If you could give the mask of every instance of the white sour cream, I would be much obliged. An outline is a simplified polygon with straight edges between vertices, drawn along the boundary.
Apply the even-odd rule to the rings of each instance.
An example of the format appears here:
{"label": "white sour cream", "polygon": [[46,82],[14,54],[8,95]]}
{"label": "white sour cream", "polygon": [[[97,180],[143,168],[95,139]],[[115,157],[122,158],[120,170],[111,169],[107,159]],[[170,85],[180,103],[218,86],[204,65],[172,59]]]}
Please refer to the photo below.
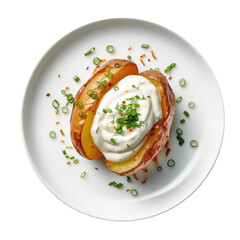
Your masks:
{"label": "white sour cream", "polygon": [[[143,144],[144,143],[146,134],[150,131],[154,124],[158,122],[162,117],[161,100],[156,88],[149,80],[142,76],[136,75],[131,75],[122,79],[115,87],[111,89],[105,94],[100,103],[96,112],[91,129],[91,134],[95,144],[103,154],[107,160],[114,162],[122,162],[137,153]],[[114,108],[118,105],[125,104],[127,105],[132,103],[137,105],[136,111],[140,114],[138,123],[142,121],[142,126],[128,129],[124,125],[122,134],[118,134],[116,131],[117,124],[116,120],[125,114],[126,110],[125,109],[122,113]],[[110,112],[104,113],[103,110],[106,110]],[[130,98],[134,100],[126,100]]]}

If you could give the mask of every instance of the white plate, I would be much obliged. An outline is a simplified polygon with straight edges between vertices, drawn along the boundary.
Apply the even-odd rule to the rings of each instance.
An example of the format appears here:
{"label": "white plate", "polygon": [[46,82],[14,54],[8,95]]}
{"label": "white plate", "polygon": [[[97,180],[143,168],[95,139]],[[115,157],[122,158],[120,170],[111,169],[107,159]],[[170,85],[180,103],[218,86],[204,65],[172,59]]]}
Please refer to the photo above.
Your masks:
{"label": "white plate", "polygon": [[[132,220],[146,218],[163,212],[177,205],[194,192],[207,176],[213,166],[218,154],[222,141],[224,126],[224,112],[222,99],[219,87],[215,78],[207,63],[193,47],[179,36],[172,32],[158,25],[146,21],[130,19],[110,19],[89,24],[78,29],[67,35],[55,44],[43,57],[34,71],[27,87],[23,105],[22,119],[24,137],[29,158],[34,169],[41,180],[54,195],[68,205],[81,212],[99,218],[113,220]],[[70,114],[62,114],[56,115],[51,103],[54,98],[58,99],[61,105],[67,103],[65,98],[60,91],[68,85],[71,93],[75,94],[83,83],[87,81],[94,68],[91,60],[97,56],[109,60],[113,58],[126,58],[129,54],[137,64],[140,72],[147,69],[159,67],[161,71],[174,61],[178,66],[167,75],[173,77],[169,82],[177,97],[181,95],[183,99],[177,106],[177,111],[171,133],[170,145],[171,151],[168,157],[164,157],[166,149],[162,150],[158,159],[163,170],[158,172],[153,162],[148,166],[148,173],[141,172],[137,174],[139,182],[132,177],[132,182],[128,183],[125,177],[121,177],[109,171],[103,161],[90,161],[79,156],[75,150],[68,150],[69,155],[74,155],[81,161],[77,164],[66,165],[67,159],[63,156],[62,151],[66,145],[71,145],[69,130],[70,126],[69,122]],[[185,142],[183,146],[178,145],[175,132],[177,127],[182,127],[184,134]],[[111,181],[122,182],[124,186],[121,190],[107,185]],[[185,109],[191,114],[184,125],[178,121],[184,117],[183,113]],[[190,139],[196,139],[199,143],[199,147],[195,149],[189,146]],[[106,46],[110,44],[115,45],[115,53],[109,54],[106,50]],[[143,67],[139,60],[139,56],[144,53],[148,56],[144,60],[147,67]],[[181,77],[186,78],[187,84],[185,88],[180,87],[178,82]],[[84,56],[85,51],[94,46],[96,50],[93,55]],[[125,190],[134,188],[138,190],[138,196],[134,197]],[[175,167],[169,168],[166,161],[170,158],[174,159],[176,163]],[[194,101],[196,105],[195,109],[189,109],[187,105],[189,101]],[[51,139],[48,134],[53,129],[57,134],[56,139]],[[140,47],[143,42],[149,44],[150,48],[146,50]],[[81,83],[76,83],[73,79],[74,74],[81,78]],[[158,60],[153,59],[149,51],[153,49]],[[145,176],[149,176],[146,184],[140,184]],[[80,176],[83,171],[88,172],[83,179]],[[60,136],[60,128],[64,131],[65,137]],[[61,143],[59,139],[65,139],[65,144]],[[132,50],[127,50],[131,44]],[[48,92],[52,95],[46,98]],[[54,124],[60,120],[60,125]],[[148,63],[147,58],[152,60]]]}

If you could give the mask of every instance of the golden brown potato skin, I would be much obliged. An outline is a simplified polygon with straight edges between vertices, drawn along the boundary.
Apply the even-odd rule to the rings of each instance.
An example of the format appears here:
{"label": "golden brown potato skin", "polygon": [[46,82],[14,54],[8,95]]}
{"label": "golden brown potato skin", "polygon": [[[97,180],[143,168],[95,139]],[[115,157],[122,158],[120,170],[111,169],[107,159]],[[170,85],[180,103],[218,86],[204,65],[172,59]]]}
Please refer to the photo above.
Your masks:
{"label": "golden brown potato skin", "polygon": [[142,148],[145,147],[144,150],[140,149],[138,153],[132,159],[122,163],[113,163],[107,160],[106,159],[106,164],[109,169],[119,175],[124,175],[126,176],[131,175],[146,167],[154,158],[162,148],[165,144],[169,137],[171,127],[174,117],[176,109],[176,103],[175,96],[165,76],[161,73],[157,71],[151,70],[147,70],[139,74],[145,77],[151,81],[151,79],[156,81],[160,83],[157,89],[162,99],[162,104],[161,102],[162,108],[163,116],[161,120],[155,124],[148,134],[147,139]]}
{"label": "golden brown potato skin", "polygon": [[[71,139],[74,147],[81,156],[87,157],[85,153],[84,149],[82,145],[81,138],[82,131],[86,118],[81,117],[79,114],[83,115],[83,114],[87,115],[92,107],[96,100],[97,99],[93,99],[87,95],[87,91],[92,90],[99,98],[106,93],[110,89],[118,82],[123,78],[129,75],[138,75],[138,69],[136,64],[130,61],[121,59],[112,59],[101,66],[87,82],[80,88],[76,95],[74,100],[72,112],[70,120],[70,129]],[[111,72],[114,75],[112,79],[108,79],[104,74],[109,68]],[[99,85],[98,81],[102,81],[105,80],[108,82],[102,87],[100,88],[96,87]],[[83,108],[76,107],[75,104],[78,100],[83,104]],[[116,68],[114,63],[120,63],[121,67]]]}

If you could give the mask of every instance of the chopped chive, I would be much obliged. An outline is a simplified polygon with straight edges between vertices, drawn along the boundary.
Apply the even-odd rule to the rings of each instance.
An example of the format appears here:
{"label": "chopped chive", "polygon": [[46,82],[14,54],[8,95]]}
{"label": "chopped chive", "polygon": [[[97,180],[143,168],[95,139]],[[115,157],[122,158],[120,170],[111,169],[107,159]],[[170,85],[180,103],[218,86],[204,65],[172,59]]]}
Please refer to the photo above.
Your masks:
{"label": "chopped chive", "polygon": [[56,133],[54,131],[50,131],[49,134],[49,135],[51,138],[55,138],[56,137]]}
{"label": "chopped chive", "polygon": [[188,105],[189,108],[194,108],[195,107],[195,103],[193,102],[189,102]]}
{"label": "chopped chive", "polygon": [[72,157],[70,157],[71,160],[75,158],[73,155]]}
{"label": "chopped chive", "polygon": [[86,174],[85,170],[81,175],[81,178],[84,178]]}
{"label": "chopped chive", "polygon": [[191,140],[190,142],[190,146],[194,148],[198,146],[198,142],[195,140]]}
{"label": "chopped chive", "polygon": [[184,124],[182,123],[185,123],[185,119],[182,119],[181,118],[180,123]]}
{"label": "chopped chive", "polygon": [[82,108],[83,106],[83,104],[79,101],[78,100],[75,104],[75,106],[79,107],[77,108]]}
{"label": "chopped chive", "polygon": [[184,87],[186,85],[186,81],[185,78],[181,78],[179,81],[179,85],[182,87]]}
{"label": "chopped chive", "polygon": [[119,63],[115,63],[114,66],[116,68],[120,68],[121,66],[121,64]]}
{"label": "chopped chive", "polygon": [[127,182],[131,182],[132,181],[130,177],[128,175],[127,177]]}
{"label": "chopped chive", "polygon": [[132,57],[129,55],[127,57],[128,60],[131,60]]}
{"label": "chopped chive", "polygon": [[112,53],[114,52],[114,47],[112,45],[108,45],[106,48],[107,52]]}
{"label": "chopped chive", "polygon": [[160,166],[158,166],[157,169],[157,171],[162,171],[162,167]]}
{"label": "chopped chive", "polygon": [[112,138],[110,140],[114,145],[116,143],[116,139]]}
{"label": "chopped chive", "polygon": [[87,51],[84,55],[86,56],[93,53],[95,51],[95,47],[92,47],[91,49]]}
{"label": "chopped chive", "polygon": [[66,151],[64,150],[62,151],[64,155],[66,155]]}
{"label": "chopped chive", "polygon": [[76,74],[73,78],[75,82],[79,82],[80,79]]}
{"label": "chopped chive", "polygon": [[176,137],[179,141],[179,142],[183,144],[185,141],[180,135],[176,135],[178,136]]}
{"label": "chopped chive", "polygon": [[108,112],[111,113],[114,111],[112,109],[108,109]]}
{"label": "chopped chive", "polygon": [[73,162],[75,163],[73,164],[76,164],[80,161],[77,159],[76,158]]}
{"label": "chopped chive", "polygon": [[96,130],[96,134],[98,132],[99,128],[99,126]]}
{"label": "chopped chive", "polygon": [[106,115],[107,114],[107,110],[105,109],[103,109],[103,111]]}
{"label": "chopped chive", "polygon": [[173,167],[175,165],[175,161],[173,159],[169,159],[167,163],[167,164],[169,167]]}
{"label": "chopped chive", "polygon": [[68,107],[64,106],[63,108],[62,106],[62,111],[64,114],[68,113],[69,110]]}
{"label": "chopped chive", "polygon": [[134,105],[135,109],[136,108],[140,107],[140,104],[136,103]]}
{"label": "chopped chive", "polygon": [[178,135],[182,135],[183,133],[183,132],[181,128],[178,128],[177,127],[176,132]]}
{"label": "chopped chive", "polygon": [[141,47],[147,49],[149,48],[149,45],[147,44],[142,44]]}
{"label": "chopped chive", "polygon": [[120,188],[124,185],[122,183],[118,183],[117,186],[117,188]]}
{"label": "chopped chive", "polygon": [[170,64],[164,71],[166,73],[168,73],[177,65],[174,63]]}
{"label": "chopped chive", "polygon": [[95,65],[99,65],[101,61],[100,60],[98,57],[95,57],[93,60],[93,62]]}
{"label": "chopped chive", "polygon": [[132,196],[137,196],[138,194],[137,190],[135,189],[131,189],[130,192]]}
{"label": "chopped chive", "polygon": [[186,111],[183,112],[186,117],[189,117],[189,113]]}
{"label": "chopped chive", "polygon": [[182,98],[182,96],[179,96],[176,100],[177,103],[181,102]]}
{"label": "chopped chive", "polygon": [[119,86],[114,86],[114,90],[116,91],[119,90]]}

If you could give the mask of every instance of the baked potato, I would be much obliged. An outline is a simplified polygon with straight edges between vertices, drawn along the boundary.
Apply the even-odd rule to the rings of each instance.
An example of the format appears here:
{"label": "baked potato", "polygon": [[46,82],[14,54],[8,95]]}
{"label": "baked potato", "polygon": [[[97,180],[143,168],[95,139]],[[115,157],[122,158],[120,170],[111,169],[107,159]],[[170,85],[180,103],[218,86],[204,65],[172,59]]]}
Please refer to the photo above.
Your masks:
{"label": "baked potato", "polygon": [[[102,153],[95,144],[91,134],[91,129],[96,112],[101,101],[104,95],[122,79],[129,75],[138,75],[138,68],[135,63],[125,60],[115,59],[107,62],[98,70],[86,84],[82,86],[76,95],[71,117],[71,136],[72,142],[76,150],[83,156],[91,160],[103,157]],[[174,94],[165,76],[160,72],[152,70],[148,70],[139,74],[149,80],[156,88],[161,99],[162,117],[151,129],[144,138],[144,142],[140,149],[132,156],[125,161],[119,162],[115,162],[105,159],[107,168],[119,175],[131,175],[146,167],[148,163],[150,163],[165,144],[169,137],[171,127],[174,117],[176,109]],[[110,71],[113,75],[112,78],[106,78],[106,73]],[[98,86],[105,80],[104,86],[100,87]],[[79,108],[78,102],[82,103]],[[94,96],[92,99],[91,94]]]}

